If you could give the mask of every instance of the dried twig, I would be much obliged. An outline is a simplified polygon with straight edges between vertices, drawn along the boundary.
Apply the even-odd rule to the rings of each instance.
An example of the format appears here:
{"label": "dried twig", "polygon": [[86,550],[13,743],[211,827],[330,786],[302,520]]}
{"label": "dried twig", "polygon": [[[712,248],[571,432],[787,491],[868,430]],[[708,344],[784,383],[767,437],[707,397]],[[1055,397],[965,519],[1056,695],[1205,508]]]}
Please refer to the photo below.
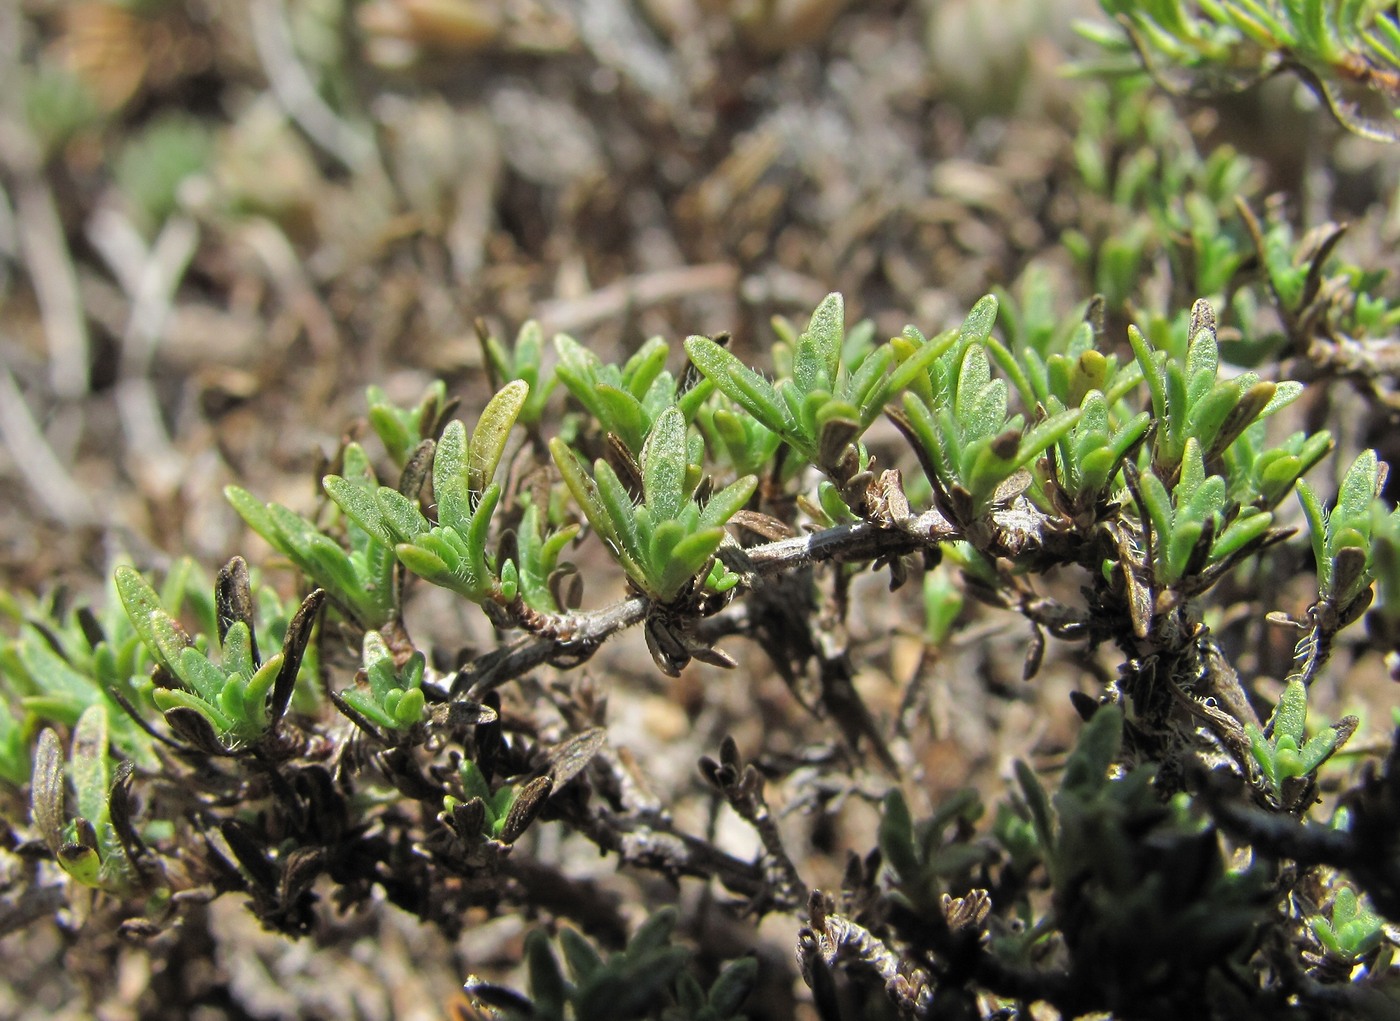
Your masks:
{"label": "dried twig", "polygon": [[272,90],[287,113],[312,141],[351,170],[363,169],[376,153],[374,143],[367,133],[343,119],[321,98],[310,76],[298,58],[287,20],[287,12],[281,0],[255,0],[249,6],[254,44]]}
{"label": "dried twig", "polygon": [[92,523],[96,520],[96,512],[86,492],[73,478],[61,460],[53,451],[31,413],[9,369],[0,360],[0,436],[19,470],[53,518],[69,528]]}
{"label": "dried twig", "polygon": [[635,275],[608,285],[576,299],[557,299],[539,305],[537,318],[547,332],[568,332],[582,330],[602,322],[621,318],[630,312],[665,302],[710,292],[732,292],[737,284],[737,270],[727,262],[666,269]]}
{"label": "dried twig", "polygon": [[132,223],[112,208],[97,212],[89,225],[89,238],[130,300],[132,306],[121,339],[121,378],[117,390],[117,402],[130,451],[156,473],[162,489],[173,489],[183,471],[161,417],[160,404],[149,375],[151,361],[165,331],[175,293],[198,246],[198,229],[193,220],[183,216],[170,217],[149,249]]}
{"label": "dried twig", "polygon": [[37,172],[23,176],[17,190],[17,224],[28,277],[38,302],[50,358],[49,380],[54,393],[61,398],[77,398],[87,393],[89,386],[90,346],[76,274],[51,189]]}

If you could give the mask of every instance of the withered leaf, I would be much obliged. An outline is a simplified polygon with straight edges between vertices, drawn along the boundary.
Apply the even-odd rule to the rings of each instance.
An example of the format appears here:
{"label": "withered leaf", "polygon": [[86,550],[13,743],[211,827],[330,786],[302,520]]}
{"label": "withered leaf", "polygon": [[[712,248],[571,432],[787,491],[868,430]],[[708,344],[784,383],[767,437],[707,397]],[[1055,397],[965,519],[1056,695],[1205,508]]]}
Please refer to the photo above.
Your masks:
{"label": "withered leaf", "polygon": [[398,488],[399,493],[410,500],[417,500],[424,483],[429,475],[436,446],[434,439],[423,439],[408,458],[400,477]]}
{"label": "withered leaf", "polygon": [[568,563],[560,566],[550,573],[548,580],[549,590],[557,606],[564,610],[575,610],[581,605],[583,594],[583,580],[575,565]]}
{"label": "withered leaf", "polygon": [[279,888],[280,880],[276,866],[269,858],[265,848],[251,827],[235,819],[227,819],[220,824],[220,832],[240,864],[255,884],[268,894],[272,894]]}
{"label": "withered leaf", "polygon": [[46,844],[55,855],[59,853],[65,821],[62,753],[57,736],[52,729],[47,728],[41,732],[34,757],[31,791],[31,812],[33,820]]}
{"label": "withered leaf", "polygon": [[549,774],[555,787],[562,787],[582,771],[602,747],[606,740],[606,730],[601,727],[594,727],[575,735],[551,750],[549,756],[551,763]]}
{"label": "withered leaf", "polygon": [[621,438],[611,432],[606,435],[605,457],[610,466],[614,468],[620,480],[634,499],[640,499],[644,491],[643,472],[634,455]]}
{"label": "withered leaf", "polygon": [[146,848],[132,821],[132,811],[131,792],[134,767],[131,761],[123,760],[116,768],[109,798],[109,819],[122,846],[131,860],[136,861],[145,856]]}
{"label": "withered leaf", "polygon": [[728,669],[737,668],[737,662],[727,653],[717,647],[707,646],[693,646],[688,649],[692,657],[700,662],[713,666]]}
{"label": "withered leaf", "polygon": [[516,1013],[522,1016],[535,1016],[534,1004],[528,997],[507,987],[487,982],[473,976],[468,978],[463,987],[468,996],[489,1008]]}
{"label": "withered leaf", "polygon": [[452,827],[463,842],[471,845],[481,837],[486,815],[485,803],[478,797],[473,797],[465,802],[454,806],[450,821]]}
{"label": "withered leaf", "polygon": [[435,728],[455,729],[470,726],[480,726],[496,722],[499,717],[498,711],[488,706],[470,699],[458,699],[434,706],[430,710],[430,719]]}
{"label": "withered leaf", "polygon": [[1100,706],[1099,700],[1082,692],[1075,690],[1069,693],[1071,703],[1077,714],[1086,722],[1097,712]]}
{"label": "withered leaf", "polygon": [[326,593],[319,588],[314,590],[306,597],[288,625],[282,648],[284,659],[273,687],[270,713],[274,726],[284,715],[293,693],[295,681],[318,614],[325,600]]}
{"label": "withered leaf", "polygon": [[779,519],[760,512],[742,509],[731,515],[730,522],[770,542],[791,538],[795,533],[791,527]]}
{"label": "withered leaf", "polygon": [[679,677],[682,669],[689,663],[691,656],[686,644],[673,628],[654,616],[648,618],[644,625],[644,635],[648,649],[657,667],[669,677]]}
{"label": "withered leaf", "polygon": [[184,706],[177,706],[165,711],[164,718],[175,734],[196,750],[211,756],[226,756],[231,754],[219,741],[215,730],[209,720],[195,709]]}
{"label": "withered leaf", "polygon": [[76,845],[96,851],[98,845],[95,827],[91,821],[80,816],[73,820],[76,839]]}
{"label": "withered leaf", "polygon": [[105,631],[92,610],[86,606],[81,606],[76,612],[75,616],[78,623],[90,648],[95,648],[106,640]]}
{"label": "withered leaf", "polygon": [[530,781],[520,790],[512,804],[498,837],[503,843],[510,844],[519,838],[542,811],[555,785],[549,776],[540,776]]}
{"label": "withered leaf", "polygon": [[118,937],[127,942],[139,944],[147,942],[159,936],[163,931],[162,927],[150,919],[138,917],[125,919],[118,926],[117,931]]}
{"label": "withered leaf", "polygon": [[1033,624],[1022,673],[1023,681],[1028,681],[1034,678],[1039,671],[1042,664],[1046,646],[1044,630],[1037,624]]}
{"label": "withered leaf", "polygon": [[313,847],[300,847],[287,854],[283,867],[280,895],[283,902],[290,904],[302,896],[312,885],[322,870],[325,854],[321,848]]}
{"label": "withered leaf", "polygon": [[242,556],[234,556],[219,570],[216,581],[215,594],[218,637],[222,645],[232,624],[243,622],[249,631],[251,653],[255,664],[262,663],[257,644],[253,602],[247,565]]}

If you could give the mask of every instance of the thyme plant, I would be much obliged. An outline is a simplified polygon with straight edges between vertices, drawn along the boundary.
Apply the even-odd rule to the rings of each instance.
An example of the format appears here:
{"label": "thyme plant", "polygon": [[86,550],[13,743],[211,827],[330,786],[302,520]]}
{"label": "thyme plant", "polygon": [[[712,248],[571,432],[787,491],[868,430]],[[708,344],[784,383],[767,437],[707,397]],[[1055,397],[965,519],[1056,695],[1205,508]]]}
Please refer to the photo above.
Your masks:
{"label": "thyme plant", "polygon": [[[456,937],[473,918],[528,917],[522,987],[465,973],[463,1017],[741,1019],[786,972],[731,939],[698,939],[702,923],[658,893],[624,911],[603,885],[573,874],[559,847],[584,845],[625,868],[703,894],[733,928],[782,927],[818,1018],[1391,1018],[1400,1016],[1400,719],[1328,718],[1349,655],[1375,650],[1400,677],[1400,527],[1384,457],[1327,413],[1344,380],[1371,421],[1391,422],[1398,407],[1389,337],[1400,318],[1383,278],[1340,254],[1344,226],[1327,223],[1302,236],[1251,160],[1225,146],[1203,153],[1169,101],[1142,88],[1141,70],[1176,94],[1247,86],[1283,70],[1299,75],[1353,131],[1393,138],[1400,37],[1392,7],[1370,2],[1102,2],[1117,24],[1085,30],[1128,80],[1087,91],[1068,153],[1083,217],[1061,240],[1086,299],[1064,318],[1040,263],[947,321],[910,324],[893,337],[849,320],[838,292],[754,348],[725,334],[652,338],[618,360],[526,321],[511,338],[477,325],[490,398],[465,406],[442,380],[404,407],[376,385],[304,505],[271,501],[255,475],[224,491],[231,509],[274,553],[260,565],[235,555],[210,578],[193,561],[115,565],[103,604],[3,592],[0,649],[0,935],[57,915],[66,930],[156,944],[221,895],[237,894],[268,931],[314,937],[326,916],[386,903]],[[912,749],[957,646],[976,602],[1024,643],[1023,680],[1070,675],[1073,736],[1058,745],[1017,748],[998,782],[951,791]],[[808,716],[792,749],[746,752],[731,733],[693,764],[709,795],[709,826],[649,794],[648,763],[613,743],[604,660],[630,642],[702,707],[729,670],[756,717],[767,669]],[[208,155],[203,130],[158,125],[123,159],[121,176],[156,223],[176,215],[181,166]],[[887,582],[890,618],[918,617],[916,667],[895,681],[894,628],[863,647],[851,634],[871,574]],[[803,808],[825,825],[862,800],[878,821],[845,839],[845,863],[813,862],[835,839],[798,846],[784,809]],[[420,596],[449,607],[468,638],[428,641],[412,609]],[[871,700],[860,673],[874,663],[899,690],[896,708]],[[783,19],[773,12],[737,21],[776,49]],[[1249,644],[1272,632],[1296,652],[1284,665]],[[723,808],[753,832],[746,851],[719,822]],[[1142,278],[1154,271],[1167,304],[1144,300]],[[1280,579],[1312,577],[1301,603]]]}
{"label": "thyme plant", "polygon": [[[1327,433],[1271,434],[1268,422],[1303,395],[1299,383],[1223,372],[1214,313],[1202,300],[1166,350],[1132,327],[1116,346],[1093,317],[1060,334],[997,338],[998,299],[982,298],[959,326],[926,335],[914,326],[882,343],[847,325],[835,294],[799,329],[780,324],[772,371],[751,370],[716,338],[689,337],[683,364],[659,338],[624,367],[605,365],[564,336],[554,371],[588,414],[571,437],[530,443],[520,419],[535,380],[549,378],[532,323],[496,360],[514,369],[471,428],[446,416],[439,386],[413,411],[371,394],[370,422],[398,479],[381,486],[366,448],[348,444],[315,520],[231,488],[233,507],[300,575],[307,594],[292,614],[235,557],[206,596],[191,570],[171,574],[160,591],[130,566],[114,573],[123,614],[15,609],[27,622],[0,655],[15,708],[4,733],[5,782],[29,791],[33,832],[72,886],[92,888],[150,928],[170,924],[197,883],[246,893],[264,926],[292,934],[308,930],[326,878],[343,904],[381,889],[390,901],[452,931],[473,903],[501,904],[500,882],[525,875],[512,849],[535,825],[562,825],[629,863],[717,881],[757,912],[803,912],[793,940],[823,1016],[840,1014],[834,972],[880,991],[903,1017],[975,1016],[985,1002],[1137,1016],[1310,1016],[1325,1008],[1378,1017],[1396,1005],[1386,921],[1400,906],[1400,860],[1394,845],[1396,749],[1315,820],[1326,771],[1359,726],[1354,717],[1319,726],[1307,709],[1340,633],[1365,615],[1396,513],[1380,498],[1386,469],[1368,450],[1345,471],[1335,502],[1300,480],[1327,458]],[[748,860],[616,797],[603,730],[584,719],[556,739],[531,738],[502,717],[502,689],[544,667],[576,668],[639,623],[658,669],[676,676],[692,661],[731,668],[740,637],[765,635],[764,596],[813,589],[796,623],[818,649],[830,598],[864,568],[885,571],[896,590],[912,575],[943,576],[942,558],[962,566],[968,591],[1021,612],[1037,634],[1111,653],[1115,668],[1074,701],[1085,727],[1058,780],[1021,763],[989,826],[972,790],[919,819],[907,805],[914,777],[892,757],[877,726],[844,730],[850,754],[874,753],[891,769],[878,838],[836,891],[811,890],[772,820],[761,775],[728,744],[702,771],[760,838],[761,854]],[[529,996],[473,984],[477,999],[522,1016],[594,1017],[615,1006],[596,989],[626,986],[630,1011],[730,1017],[752,968],[733,966],[709,993],[679,973],[685,954],[634,949],[609,964],[566,930],[567,981],[543,943],[532,943]],[[1210,622],[1213,591],[1293,536],[1286,505],[1296,490],[1311,539],[1318,597],[1298,620],[1301,655],[1276,698],[1269,678],[1240,675]],[[406,594],[422,585],[442,587],[485,613],[501,639],[449,670],[415,641],[404,615]],[[612,559],[630,594],[613,604],[581,611],[579,573],[565,558],[603,555]],[[882,416],[907,440],[908,455],[883,464],[866,439]],[[852,687],[823,686],[816,708],[875,718]],[[932,639],[947,640],[944,589],[924,583]],[[807,668],[791,643],[764,647],[790,676]],[[1035,582],[1067,570],[1078,594]],[[359,671],[334,647],[359,647]],[[42,867],[33,884],[62,882]]]}

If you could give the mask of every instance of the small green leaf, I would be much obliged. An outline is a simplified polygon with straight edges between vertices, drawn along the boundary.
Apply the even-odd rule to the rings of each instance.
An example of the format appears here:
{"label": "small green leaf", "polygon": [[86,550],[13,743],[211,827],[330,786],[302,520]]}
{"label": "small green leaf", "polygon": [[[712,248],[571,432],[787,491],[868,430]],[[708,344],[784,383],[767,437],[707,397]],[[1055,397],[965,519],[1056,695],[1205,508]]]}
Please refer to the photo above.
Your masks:
{"label": "small green leaf", "polygon": [[[809,338],[825,378],[827,389],[834,387],[837,378],[845,335],[845,314],[843,297],[839,292],[833,292],[825,297],[813,313],[805,337]],[[803,387],[809,391],[813,387]]]}
{"label": "small green leaf", "polygon": [[755,956],[748,956],[733,961],[725,966],[708,991],[708,1003],[710,1009],[718,1019],[728,1019],[734,1017],[749,997],[757,982],[760,964]]}
{"label": "small green leaf", "polygon": [[706,378],[712,380],[718,389],[770,429],[781,434],[791,432],[795,420],[772,385],[746,366],[736,357],[707,337],[693,336],[686,340],[685,347],[688,357]]}
{"label": "small green leaf", "polygon": [[604,961],[590,942],[574,929],[567,926],[560,928],[559,940],[570,975],[576,984],[581,984],[587,981],[604,967]]}
{"label": "small green leaf", "polygon": [[1062,789],[1087,796],[1103,788],[1109,781],[1108,770],[1118,758],[1122,737],[1123,713],[1115,703],[1101,706],[1085,725],[1074,750],[1067,759]]}
{"label": "small green leaf", "polygon": [[69,762],[70,777],[76,795],[79,815],[97,825],[107,820],[108,789],[110,784],[108,745],[108,718],[105,706],[97,702],[82,713],[72,735]]}
{"label": "small green leaf", "polygon": [[154,590],[137,571],[123,564],[114,570],[114,583],[132,625],[154,658],[172,672],[183,650],[193,643],[184,630],[161,607]]}
{"label": "small green leaf", "polygon": [[627,952],[629,957],[665,948],[679,919],[679,912],[673,907],[668,905],[656,911],[642,924],[629,942]]}
{"label": "small green leaf", "polygon": [[437,505],[437,517],[439,524],[460,528],[465,526],[471,512],[471,493],[467,475],[468,445],[465,425],[458,419],[447,424],[436,446],[432,467],[433,495]]}
{"label": "small green leaf", "polygon": [[921,870],[921,860],[914,835],[912,818],[902,793],[896,788],[892,788],[884,797],[878,831],[878,843],[883,857],[901,882],[912,883],[919,877]]}
{"label": "small green leaf", "polygon": [[960,341],[982,343],[988,338],[995,323],[998,311],[998,301],[995,295],[989,294],[979,299],[969,313],[961,327],[958,335]]}
{"label": "small green leaf", "polygon": [[699,523],[701,527],[706,529],[721,526],[728,522],[733,515],[746,506],[757,488],[757,477],[749,475],[735,481],[719,492],[712,495],[702,510]]}
{"label": "small green leaf", "polygon": [[508,383],[489,401],[473,431],[467,453],[467,480],[470,493],[480,495],[492,480],[506,445],[509,434],[529,394],[529,384],[517,379]]}
{"label": "small green leaf", "polygon": [[687,495],[684,490],[685,477],[689,462],[686,447],[686,426],[680,411],[674,407],[669,407],[659,415],[653,425],[642,452],[643,485],[645,503],[656,520],[676,518]]}
{"label": "small green leaf", "polygon": [[372,490],[336,475],[326,475],[321,482],[327,494],[355,524],[368,534],[383,543],[390,541],[383,519],[383,514]]}
{"label": "small green leaf", "polygon": [[565,1005],[568,999],[568,990],[556,957],[545,933],[540,930],[534,930],[526,937],[525,954],[529,977],[530,991],[537,1017],[543,1019],[563,1019]]}
{"label": "small green leaf", "polygon": [[376,504],[381,514],[380,518],[394,542],[410,542],[431,529],[431,524],[419,509],[416,501],[412,500],[390,487],[380,487],[376,494]]}
{"label": "small green leaf", "polygon": [[600,536],[616,545],[618,538],[607,509],[600,496],[597,486],[582,468],[577,457],[561,438],[555,437],[549,441],[550,453],[567,487],[592,527]]}

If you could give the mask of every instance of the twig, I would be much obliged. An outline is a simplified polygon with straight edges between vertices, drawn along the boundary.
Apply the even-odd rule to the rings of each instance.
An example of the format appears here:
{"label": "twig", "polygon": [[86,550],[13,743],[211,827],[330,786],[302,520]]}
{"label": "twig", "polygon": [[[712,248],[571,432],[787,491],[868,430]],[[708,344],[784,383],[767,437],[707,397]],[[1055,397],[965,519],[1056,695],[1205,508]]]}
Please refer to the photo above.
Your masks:
{"label": "twig", "polygon": [[926,976],[916,969],[907,975],[901,971],[899,956],[869,930],[850,919],[830,911],[827,899],[820,891],[812,891],[809,902],[810,924],[798,932],[797,958],[804,980],[812,986],[819,962],[827,968],[833,968],[845,961],[859,970],[872,973],[880,982],[890,1000],[902,1016],[920,1019],[929,1017],[933,998]]}
{"label": "twig", "polygon": [[767,871],[771,874],[769,895],[771,905],[784,909],[794,908],[803,902],[807,888],[785,847],[764,795],[764,779],[755,766],[741,761],[733,736],[726,736],[721,745],[719,763],[707,757],[701,760],[701,768],[731,806],[758,834],[766,851]]}
{"label": "twig", "polygon": [[469,698],[478,699],[487,692],[546,663],[563,658],[581,662],[591,656],[607,637],[643,621],[652,603],[646,597],[636,596],[597,611],[540,616],[540,624],[533,629],[535,633],[523,636],[506,646],[478,659],[458,674],[451,688],[454,697],[464,693]]}
{"label": "twig", "polygon": [[[841,525],[807,535],[747,548],[722,548],[720,554],[729,568],[739,574],[745,587],[752,588],[773,577],[821,562],[868,562],[915,552],[962,536],[962,532],[936,511],[928,511],[895,527],[866,521]],[[451,694],[475,699],[543,664],[563,660],[574,663],[586,660],[610,635],[644,621],[654,604],[645,596],[635,596],[603,609],[582,613],[530,614],[529,633],[478,659],[459,673],[451,688]],[[988,547],[994,554],[1005,548],[1015,551],[1033,543],[1045,518],[1032,515],[1024,506],[1015,505],[991,512],[993,537]]]}
{"label": "twig", "polygon": [[32,416],[21,392],[7,366],[0,360],[0,435],[21,473],[55,520],[70,528],[93,523],[98,516],[86,493],[55,454]]}
{"label": "twig", "polygon": [[649,820],[645,822],[597,808],[589,811],[586,817],[573,820],[581,833],[603,850],[618,853],[623,863],[661,872],[674,877],[687,876],[704,879],[718,879],[729,891],[753,900],[767,889],[767,881],[762,869],[756,864],[745,862],[721,851],[700,838],[668,830]]}
{"label": "twig", "polygon": [[297,57],[282,0],[254,0],[249,6],[254,45],[274,95],[287,113],[312,141],[352,171],[362,169],[375,155],[375,146],[369,135],[340,117],[320,96],[312,79]]}
{"label": "twig", "polygon": [[49,381],[57,397],[70,399],[82,397],[89,389],[90,344],[76,274],[51,189],[37,172],[24,175],[17,188],[17,225],[28,277],[37,299],[49,351]]}
{"label": "twig", "polygon": [[161,417],[160,405],[149,376],[150,363],[163,335],[177,289],[197,248],[198,228],[190,218],[176,215],[168,220],[149,249],[129,220],[111,208],[97,212],[89,225],[89,238],[132,303],[121,341],[121,377],[115,393],[129,449],[157,471],[163,489],[174,485],[181,469],[171,466],[175,453]]}
{"label": "twig", "polygon": [[546,332],[566,332],[582,330],[601,322],[621,318],[627,313],[665,302],[702,293],[733,291],[739,278],[735,267],[725,262],[699,265],[666,269],[635,275],[608,285],[577,299],[559,299],[540,304],[537,317]]}

